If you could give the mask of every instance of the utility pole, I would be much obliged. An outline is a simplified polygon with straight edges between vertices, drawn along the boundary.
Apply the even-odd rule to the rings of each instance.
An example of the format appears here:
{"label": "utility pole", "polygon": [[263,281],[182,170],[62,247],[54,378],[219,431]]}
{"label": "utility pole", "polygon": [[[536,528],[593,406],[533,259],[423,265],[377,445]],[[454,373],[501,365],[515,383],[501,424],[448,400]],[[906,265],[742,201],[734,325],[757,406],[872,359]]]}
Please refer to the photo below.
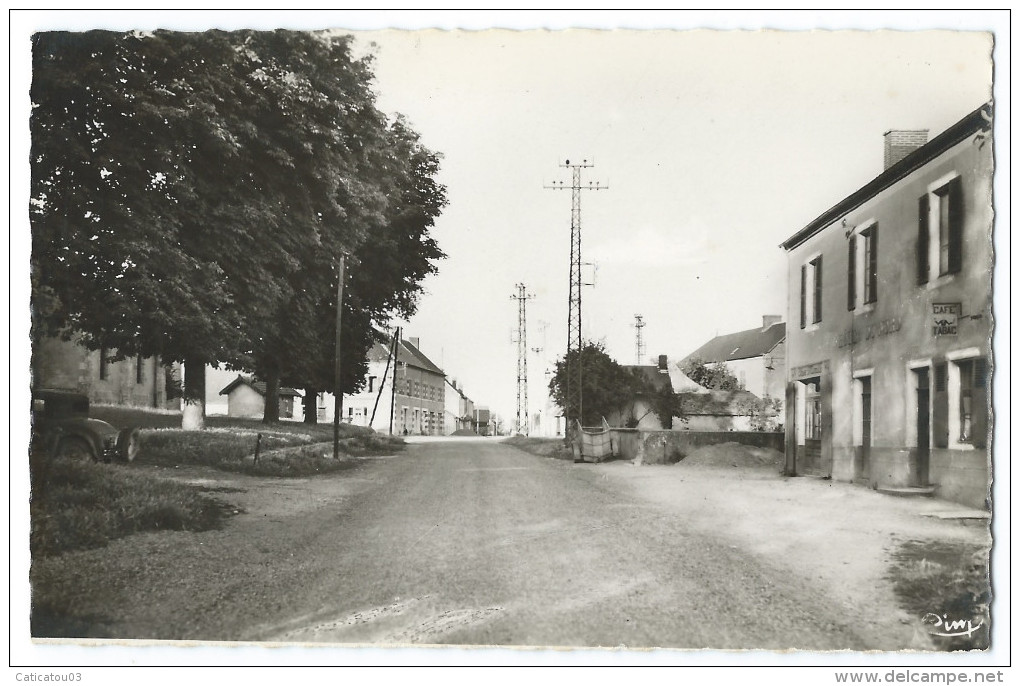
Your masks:
{"label": "utility pole", "polygon": [[400,327],[396,327],[392,344],[393,346],[393,383],[391,389],[391,404],[389,422],[389,435],[393,436],[393,427],[395,408],[395,400],[397,380],[397,372],[399,368],[399,355],[401,336],[401,331]]}
{"label": "utility pole", "polygon": [[[589,181],[587,185],[581,185],[581,169],[593,167],[594,163],[584,158],[581,162],[566,160],[559,167],[571,168],[572,180],[569,186],[559,182],[545,187],[562,190],[569,188],[572,192],[570,271],[568,318],[567,355],[565,359],[567,366],[567,388],[565,413],[566,425],[566,436],[569,443],[574,437],[577,428],[571,424],[571,419],[580,423],[582,416],[582,387],[583,371],[582,366],[581,291],[582,287],[581,268],[581,190],[605,190],[609,187],[596,182]],[[571,351],[575,351],[576,361],[572,364]]]}
{"label": "utility pole", "polygon": [[335,351],[334,406],[333,459],[339,459],[339,425],[342,412],[341,369],[341,321],[345,267],[345,256],[341,254],[338,265],[337,301],[336,308]]}
{"label": "utility pole", "polygon": [[634,315],[635,321],[634,326],[636,334],[636,359],[635,364],[640,365],[644,359],[645,347],[643,336],[643,329],[646,325],[641,314]]}
{"label": "utility pole", "polygon": [[517,337],[518,351],[517,374],[517,433],[527,436],[529,432],[529,420],[527,378],[527,354],[528,350],[526,339],[526,301],[535,297],[527,294],[526,284],[520,283],[516,284],[517,294],[510,297],[518,302],[518,322]]}

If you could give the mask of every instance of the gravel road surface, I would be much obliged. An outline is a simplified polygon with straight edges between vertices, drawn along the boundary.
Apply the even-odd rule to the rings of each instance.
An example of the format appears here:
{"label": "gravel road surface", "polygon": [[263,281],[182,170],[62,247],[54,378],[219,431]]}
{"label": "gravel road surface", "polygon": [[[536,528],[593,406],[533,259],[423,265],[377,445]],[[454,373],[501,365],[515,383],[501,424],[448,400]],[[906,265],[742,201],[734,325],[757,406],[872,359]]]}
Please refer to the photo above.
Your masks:
{"label": "gravel road surface", "polygon": [[78,635],[115,638],[361,644],[442,644],[524,646],[610,646],[732,649],[899,650],[858,623],[807,570],[802,576],[711,533],[703,524],[693,528],[679,510],[645,499],[607,477],[606,470],[530,455],[496,442],[467,440],[413,444],[399,456],[361,460],[350,470],[310,479],[260,479],[206,470],[163,470],[175,477],[221,490],[215,495],[243,509],[220,530],[200,533],[168,532],[130,536],[100,550],[78,552],[37,562],[31,575],[79,618]]}

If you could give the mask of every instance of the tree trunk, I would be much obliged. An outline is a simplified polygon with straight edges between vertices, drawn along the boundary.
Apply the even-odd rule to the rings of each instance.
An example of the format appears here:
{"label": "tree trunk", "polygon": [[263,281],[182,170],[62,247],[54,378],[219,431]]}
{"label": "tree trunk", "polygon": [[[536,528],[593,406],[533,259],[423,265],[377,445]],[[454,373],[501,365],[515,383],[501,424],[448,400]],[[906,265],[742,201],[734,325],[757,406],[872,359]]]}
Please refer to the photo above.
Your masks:
{"label": "tree trunk", "polygon": [[309,424],[317,424],[317,397],[318,393],[316,389],[310,388],[306,388],[303,400],[304,416],[304,423]]}
{"label": "tree trunk", "polygon": [[205,410],[205,390],[206,366],[204,360],[196,360],[190,359],[185,362],[184,369],[184,386],[183,397],[182,430],[204,430]]}
{"label": "tree trunk", "polygon": [[263,423],[272,423],[280,421],[280,404],[279,400],[280,382],[280,375],[278,370],[269,369],[266,375],[266,386],[265,405]]}

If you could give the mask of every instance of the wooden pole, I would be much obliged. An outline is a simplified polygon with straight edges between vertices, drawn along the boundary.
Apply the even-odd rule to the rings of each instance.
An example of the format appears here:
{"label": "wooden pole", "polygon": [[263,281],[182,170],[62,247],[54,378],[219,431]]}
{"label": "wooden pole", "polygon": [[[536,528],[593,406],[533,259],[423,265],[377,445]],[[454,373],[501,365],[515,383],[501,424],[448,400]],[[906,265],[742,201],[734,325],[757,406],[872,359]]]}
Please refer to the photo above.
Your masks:
{"label": "wooden pole", "polygon": [[399,368],[399,347],[401,339],[401,328],[396,326],[393,343],[393,384],[391,390],[391,402],[389,426],[389,435],[393,436],[393,426],[395,410],[395,401],[397,378],[397,372]]}
{"label": "wooden pole", "polygon": [[345,271],[345,258],[342,254],[339,259],[338,270],[335,342],[334,414],[333,459],[339,459],[339,426],[342,409],[341,370],[341,321],[343,290]]}

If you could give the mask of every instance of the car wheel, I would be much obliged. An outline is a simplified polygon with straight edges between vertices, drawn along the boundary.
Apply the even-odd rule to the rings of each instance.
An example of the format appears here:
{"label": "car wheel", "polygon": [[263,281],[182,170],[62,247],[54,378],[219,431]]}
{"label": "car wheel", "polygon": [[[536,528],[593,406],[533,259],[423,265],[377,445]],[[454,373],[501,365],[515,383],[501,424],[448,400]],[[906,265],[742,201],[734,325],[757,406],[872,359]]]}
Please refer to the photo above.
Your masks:
{"label": "car wheel", "polygon": [[95,456],[89,444],[83,438],[71,436],[63,438],[59,441],[56,452],[56,457],[79,461],[95,461]]}
{"label": "car wheel", "polygon": [[120,461],[130,463],[137,457],[140,447],[139,429],[135,428],[128,428],[120,431],[118,435],[117,444],[117,453]]}

